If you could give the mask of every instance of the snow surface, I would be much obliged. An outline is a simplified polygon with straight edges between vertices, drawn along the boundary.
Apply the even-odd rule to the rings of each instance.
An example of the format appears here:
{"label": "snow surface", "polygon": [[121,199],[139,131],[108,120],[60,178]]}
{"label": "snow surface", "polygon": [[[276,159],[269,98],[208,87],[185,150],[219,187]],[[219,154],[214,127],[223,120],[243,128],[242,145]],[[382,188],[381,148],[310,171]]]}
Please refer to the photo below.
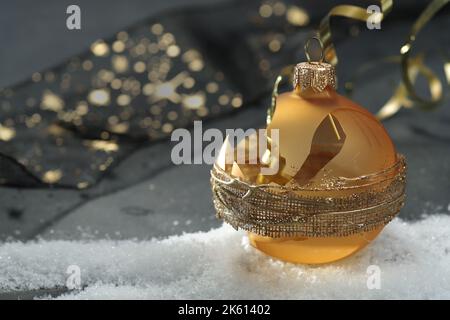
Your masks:
{"label": "snow surface", "polygon": [[[433,215],[414,223],[406,223],[395,219],[369,247],[352,257],[334,264],[313,267],[289,264],[272,259],[252,248],[243,232],[238,232],[226,225],[210,231],[174,236],[162,240],[140,241],[115,241],[109,240],[16,242],[0,244],[0,291],[25,290],[66,286],[67,266],[78,265],[81,269],[81,281],[84,289],[63,294],[59,299],[309,299],[350,298],[363,299],[368,298],[399,299],[450,298],[450,215]],[[381,273],[381,288],[369,290],[367,286],[367,268],[371,265],[379,266]]]}

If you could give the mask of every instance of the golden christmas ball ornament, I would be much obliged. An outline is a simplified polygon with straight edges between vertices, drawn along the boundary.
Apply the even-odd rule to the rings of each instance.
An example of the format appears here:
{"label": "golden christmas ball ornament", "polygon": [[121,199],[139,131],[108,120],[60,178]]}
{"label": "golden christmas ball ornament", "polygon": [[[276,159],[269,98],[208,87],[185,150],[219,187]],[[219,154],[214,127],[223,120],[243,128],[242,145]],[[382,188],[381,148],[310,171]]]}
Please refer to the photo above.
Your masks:
{"label": "golden christmas ball ornament", "polygon": [[308,47],[304,46],[309,62],[298,63],[294,72],[293,91],[279,94],[268,117],[268,125],[265,131],[256,131],[235,143],[228,136],[211,172],[213,195],[217,216],[233,226],[247,231],[251,245],[271,256],[288,262],[308,264],[328,263],[347,257],[368,245],[395,216],[403,206],[406,174],[406,165],[404,157],[396,152],[394,145],[384,127],[370,112],[337,93],[334,67],[322,61],[314,62],[309,61]]}

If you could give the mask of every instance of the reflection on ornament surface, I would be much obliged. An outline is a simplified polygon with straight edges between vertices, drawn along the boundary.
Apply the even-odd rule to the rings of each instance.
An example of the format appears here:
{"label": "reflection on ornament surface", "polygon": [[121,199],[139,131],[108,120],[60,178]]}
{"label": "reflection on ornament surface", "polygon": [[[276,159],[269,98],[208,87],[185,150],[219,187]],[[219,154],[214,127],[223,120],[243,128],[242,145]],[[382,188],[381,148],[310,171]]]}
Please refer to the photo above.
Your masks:
{"label": "reflection on ornament surface", "polygon": [[249,233],[249,239],[252,246],[269,255],[288,262],[307,264],[321,264],[336,261],[347,257],[362,249],[372,241],[382,231],[382,226],[374,230],[345,237],[295,237],[273,238],[260,236],[254,233]]}
{"label": "reflection on ornament surface", "polygon": [[[329,89],[318,95],[310,92],[306,94],[286,93],[279,96],[276,110],[269,128],[278,128],[280,132],[280,152],[286,160],[285,170],[279,173],[286,177],[287,184],[313,187],[332,184],[335,177],[353,178],[378,172],[393,166],[396,160],[396,152],[392,142],[382,125],[366,110]],[[341,259],[356,252],[364,247],[380,233],[382,227],[371,231],[345,237],[291,238],[277,239],[270,241],[255,234],[250,233],[251,244],[270,255],[292,262],[307,263],[324,263]],[[337,196],[348,191],[336,190],[327,196]]]}

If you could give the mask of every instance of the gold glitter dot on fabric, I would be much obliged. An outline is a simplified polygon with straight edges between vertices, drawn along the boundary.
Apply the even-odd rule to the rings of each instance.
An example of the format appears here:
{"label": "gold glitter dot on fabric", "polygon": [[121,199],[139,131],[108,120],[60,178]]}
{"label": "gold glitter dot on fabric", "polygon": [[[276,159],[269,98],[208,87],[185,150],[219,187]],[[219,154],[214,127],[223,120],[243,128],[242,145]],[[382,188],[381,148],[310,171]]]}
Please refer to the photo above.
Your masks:
{"label": "gold glitter dot on fabric", "polygon": [[145,54],[147,47],[143,44],[141,43],[137,45],[134,49],[135,54],[137,55],[141,55]]}
{"label": "gold glitter dot on fabric", "polygon": [[278,52],[281,48],[281,43],[278,39],[274,39],[269,42],[268,46],[270,50],[270,51],[274,52]]}
{"label": "gold glitter dot on fabric", "polygon": [[15,129],[13,128],[6,127],[0,124],[0,141],[9,141],[15,137],[16,133]]}
{"label": "gold glitter dot on fabric", "polygon": [[152,120],[151,127],[154,129],[159,129],[161,126],[161,122],[158,120],[154,120],[153,122]]}
{"label": "gold glitter dot on fabric", "polygon": [[42,77],[40,73],[36,72],[34,73],[33,73],[31,78],[33,82],[37,82],[41,81]]}
{"label": "gold glitter dot on fabric", "polygon": [[42,180],[46,183],[52,184],[58,182],[62,177],[62,171],[59,169],[55,169],[57,170],[50,170],[45,172],[42,177]]}
{"label": "gold glitter dot on fabric", "polygon": [[161,75],[163,74],[167,74],[167,73],[170,69],[171,65],[170,62],[166,61],[162,62],[161,63],[159,66],[159,71]]}
{"label": "gold glitter dot on fabric", "polygon": [[158,23],[157,23],[151,26],[151,32],[156,35],[161,35],[163,33],[164,29],[162,25]]}
{"label": "gold glitter dot on fabric", "polygon": [[164,83],[158,84],[155,89],[155,96],[161,98],[168,98],[172,97],[176,95],[175,89],[176,89],[175,85],[170,82],[166,82]]}
{"label": "gold glitter dot on fabric", "polygon": [[117,79],[112,80],[111,83],[111,88],[116,89],[114,90],[118,90],[120,89],[122,85],[122,81],[121,80],[116,78]]}
{"label": "gold glitter dot on fabric", "polygon": [[82,69],[86,71],[88,71],[92,70],[93,66],[93,62],[89,60],[84,60],[86,61],[83,61],[82,65]]}
{"label": "gold glitter dot on fabric", "polygon": [[288,22],[292,25],[297,26],[304,26],[308,24],[310,19],[308,13],[303,9],[299,7],[295,6],[290,6],[287,11],[286,14],[286,18]]}
{"label": "gold glitter dot on fabric", "polygon": [[118,40],[114,42],[112,46],[113,51],[117,53],[120,53],[124,51],[126,46],[124,42],[119,40]]}
{"label": "gold glitter dot on fabric", "polygon": [[151,106],[150,111],[153,115],[157,115],[161,114],[162,110],[160,106],[156,105],[152,105],[154,106]]}
{"label": "gold glitter dot on fabric", "polygon": [[91,46],[91,51],[97,56],[105,56],[109,54],[109,46],[102,40],[96,40]]}
{"label": "gold glitter dot on fabric", "polygon": [[260,16],[264,18],[267,18],[271,16],[273,12],[272,7],[268,4],[264,4],[260,6],[259,11]]}
{"label": "gold glitter dot on fabric", "polygon": [[80,189],[84,189],[88,187],[89,185],[89,183],[87,182],[80,182],[78,183],[77,184],[77,188]]}
{"label": "gold glitter dot on fabric", "polygon": [[100,135],[101,139],[106,140],[110,138],[110,133],[106,131],[102,131]]}
{"label": "gold glitter dot on fabric", "polygon": [[98,166],[98,167],[100,171],[104,171],[112,164],[113,160],[113,158],[112,157],[108,157],[108,159],[103,163]]}
{"label": "gold glitter dot on fabric", "polygon": [[122,122],[110,126],[110,131],[112,131],[114,133],[121,134],[126,133],[129,129],[129,123],[127,122]]}
{"label": "gold glitter dot on fabric", "polygon": [[124,42],[128,40],[129,38],[129,36],[127,32],[126,31],[122,31],[117,34],[117,39],[122,41]]}
{"label": "gold glitter dot on fabric", "polygon": [[159,47],[157,43],[152,43],[147,46],[147,48],[148,52],[152,54],[156,54],[159,50]]}
{"label": "gold glitter dot on fabric", "polygon": [[196,59],[191,62],[190,62],[188,66],[191,71],[193,71],[197,72],[202,70],[204,66],[204,64],[202,60],[200,59]]}
{"label": "gold glitter dot on fabric", "polygon": [[281,16],[285,14],[286,10],[286,5],[282,2],[277,2],[273,5],[273,9],[274,15],[279,16]]}
{"label": "gold glitter dot on fabric", "polygon": [[217,83],[215,82],[209,82],[206,87],[206,91],[209,93],[216,93],[218,91],[219,87]]}
{"label": "gold glitter dot on fabric", "polygon": [[134,64],[134,71],[138,73],[142,73],[146,71],[146,65],[143,61],[139,61]]}
{"label": "gold glitter dot on fabric", "polygon": [[31,116],[26,118],[25,123],[28,128],[31,128],[35,126],[41,122],[41,115],[36,113]]}
{"label": "gold glitter dot on fabric", "polygon": [[117,97],[117,104],[120,106],[126,106],[130,104],[131,100],[130,96],[125,94],[122,94]]}
{"label": "gold glitter dot on fabric", "polygon": [[75,111],[79,116],[83,116],[87,114],[89,110],[87,103],[84,101],[80,101],[82,102],[79,102],[75,110]]}
{"label": "gold glitter dot on fabric", "polygon": [[169,111],[171,112],[168,112],[167,116],[168,120],[173,121],[174,121],[178,118],[178,114],[174,111]]}
{"label": "gold glitter dot on fabric", "polygon": [[43,94],[40,106],[41,106],[41,109],[45,110],[49,110],[57,112],[62,110],[64,106],[64,102],[60,97],[49,90],[45,90]]}
{"label": "gold glitter dot on fabric", "polygon": [[182,55],[182,60],[186,63],[187,63],[189,69],[196,72],[202,70],[204,66],[204,65],[201,54],[196,50],[195,49],[191,49],[187,51]]}
{"label": "gold glitter dot on fabric", "polygon": [[166,49],[168,50],[166,52],[168,56],[174,58],[172,57],[177,57],[180,53],[180,48],[176,45],[171,45]]}
{"label": "gold glitter dot on fabric", "polygon": [[88,96],[88,101],[92,104],[98,106],[104,106],[110,103],[110,94],[108,90],[104,89],[97,89],[91,91]]}
{"label": "gold glitter dot on fabric", "polygon": [[180,96],[178,92],[177,93],[177,88],[181,85],[188,76],[188,72],[181,72],[170,80],[166,81],[167,82],[162,82],[155,84],[154,90],[151,96],[151,103],[157,102],[163,100],[169,100],[174,103],[178,103],[180,100]]}
{"label": "gold glitter dot on fabric", "polygon": [[220,105],[225,105],[229,104],[230,100],[230,99],[227,95],[223,94],[224,95],[220,95],[218,101]]}
{"label": "gold glitter dot on fabric", "polygon": [[111,60],[113,69],[118,73],[123,73],[127,71],[129,66],[128,60],[125,56],[121,55],[114,55]]}
{"label": "gold glitter dot on fabric", "polygon": [[141,127],[145,127],[145,128],[150,126],[152,122],[152,118],[150,117],[145,117],[141,122]]}
{"label": "gold glitter dot on fabric", "polygon": [[144,85],[143,90],[142,90],[144,95],[149,96],[153,94],[154,90],[154,85],[152,83],[148,83]]}
{"label": "gold glitter dot on fabric", "polygon": [[52,72],[46,72],[44,76],[45,81],[49,82],[53,82],[55,79],[55,74]]}
{"label": "gold glitter dot on fabric", "polygon": [[182,105],[187,108],[190,109],[199,109],[199,108],[204,106],[206,101],[206,98],[204,94],[202,93],[196,93],[198,94],[191,95],[187,95],[183,97],[182,101]]}
{"label": "gold glitter dot on fabric", "polygon": [[72,121],[75,126],[81,126],[83,124],[83,120],[79,117],[77,117],[75,116],[73,120],[74,121]]}
{"label": "gold glitter dot on fabric", "polygon": [[114,73],[111,71],[104,69],[103,69],[98,72],[98,76],[103,82],[107,83],[111,82],[114,78]]}
{"label": "gold glitter dot on fabric", "polygon": [[169,133],[173,131],[173,125],[169,123],[164,123],[166,124],[163,124],[162,128],[161,128],[164,133]]}
{"label": "gold glitter dot on fabric", "polygon": [[160,81],[159,78],[160,80],[159,75],[159,73],[153,70],[148,73],[148,80],[150,80],[152,82],[156,82]]}
{"label": "gold glitter dot on fabric", "polygon": [[115,124],[117,124],[119,121],[118,117],[114,115],[115,116],[110,116],[108,119],[108,123],[112,125]]}
{"label": "gold glitter dot on fabric", "polygon": [[234,97],[231,101],[231,105],[235,108],[237,108],[241,107],[243,102],[241,97],[239,96]]}
{"label": "gold glitter dot on fabric", "polygon": [[195,84],[195,80],[191,77],[189,77],[185,79],[183,83],[183,87],[187,89],[191,89]]}
{"label": "gold glitter dot on fabric", "polygon": [[51,124],[47,129],[48,134],[52,135],[53,136],[59,136],[63,135],[66,131],[64,128],[56,124]]}
{"label": "gold glitter dot on fabric", "polygon": [[209,111],[206,107],[202,107],[200,108],[196,111],[196,112],[198,116],[203,117],[207,116],[209,112]]}
{"label": "gold glitter dot on fabric", "polygon": [[263,59],[259,62],[259,66],[260,70],[264,71],[268,71],[270,68],[270,62],[268,60],[264,59]]}
{"label": "gold glitter dot on fabric", "polygon": [[169,33],[165,33],[161,38],[159,42],[160,46],[166,48],[175,43],[175,38],[173,34]]}
{"label": "gold glitter dot on fabric", "polygon": [[106,152],[106,153],[115,152],[119,150],[119,148],[118,144],[112,141],[98,140],[86,140],[84,143],[85,145],[94,150]]}
{"label": "gold glitter dot on fabric", "polygon": [[130,119],[131,118],[131,114],[130,110],[125,110],[123,111],[119,114],[119,116],[120,118],[125,121]]}

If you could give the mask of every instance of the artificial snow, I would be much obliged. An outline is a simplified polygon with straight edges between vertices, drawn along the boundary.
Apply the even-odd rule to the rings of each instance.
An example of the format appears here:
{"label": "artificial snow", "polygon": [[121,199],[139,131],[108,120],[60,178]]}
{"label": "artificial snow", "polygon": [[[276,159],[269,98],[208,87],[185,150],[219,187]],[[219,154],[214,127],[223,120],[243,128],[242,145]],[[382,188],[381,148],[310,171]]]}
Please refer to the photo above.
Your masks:
{"label": "artificial snow", "polygon": [[[164,240],[134,241],[91,240],[87,241],[43,241],[23,243],[16,242],[0,244],[0,291],[26,290],[64,287],[68,276],[67,271],[69,266],[79,266],[82,290],[70,291],[56,298],[65,299],[329,299],[333,298],[382,299],[450,299],[450,216],[434,215],[414,223],[406,223],[395,219],[371,245],[354,256],[337,263],[315,267],[289,264],[267,257],[250,246],[245,233],[237,231],[226,225],[214,230],[170,237]],[[374,267],[380,271],[379,286],[366,285]]]}

